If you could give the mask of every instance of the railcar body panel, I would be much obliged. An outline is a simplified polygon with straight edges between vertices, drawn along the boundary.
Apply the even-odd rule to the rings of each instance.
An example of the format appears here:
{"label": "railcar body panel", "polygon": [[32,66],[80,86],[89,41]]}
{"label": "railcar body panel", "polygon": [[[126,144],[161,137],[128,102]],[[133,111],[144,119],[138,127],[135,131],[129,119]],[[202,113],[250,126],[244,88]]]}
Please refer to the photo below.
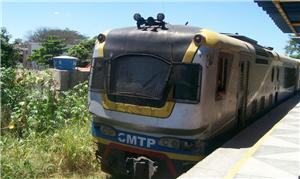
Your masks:
{"label": "railcar body panel", "polygon": [[[181,168],[177,161],[198,161],[202,159],[210,141],[228,131],[243,127],[275,105],[300,90],[300,60],[282,56],[261,46],[226,35],[195,27],[170,25],[167,30],[159,29],[145,31],[132,27],[113,30],[105,34],[106,38],[104,42],[96,42],[93,58],[93,63],[90,80],[89,101],[89,111],[94,115],[92,131],[96,141],[101,149],[99,155],[107,159],[112,150],[116,150],[126,156],[146,156],[150,158],[157,155],[169,162],[166,167],[173,171]],[[199,78],[197,87],[191,91],[197,89],[199,94],[195,101],[173,99],[178,89],[185,89],[169,83],[173,80],[174,68],[178,64],[188,68],[188,64],[197,64]],[[150,74],[149,81],[155,79],[156,83],[148,82],[136,89],[143,90],[151,88],[150,93],[154,94],[152,88],[156,88],[155,95],[161,89],[162,98],[140,96],[136,93],[125,96],[109,92],[110,89],[98,90],[93,88],[102,80],[112,79],[105,83],[108,89],[116,81],[126,78],[124,85],[133,81],[137,82],[144,79],[134,77],[134,71],[147,78],[143,70]],[[107,71],[101,79],[94,76],[101,74],[97,70],[105,68],[97,63],[107,62]],[[199,35],[202,39],[200,44],[195,42],[195,35]],[[154,63],[162,64],[155,67],[151,67],[151,59]],[[151,77],[151,72],[156,73],[156,70],[160,70],[156,76]],[[169,72],[162,70],[164,65],[168,66]],[[184,79],[187,81],[196,77],[190,76]],[[167,76],[164,81],[157,76]],[[113,69],[119,69],[114,73],[110,73]],[[136,153],[127,151],[136,149]],[[120,76],[113,79],[120,71]],[[165,87],[158,86],[164,82]],[[141,64],[142,71],[137,64]],[[150,72],[145,68],[151,68]],[[144,59],[146,65],[142,64]],[[120,157],[118,153],[115,157]]]}

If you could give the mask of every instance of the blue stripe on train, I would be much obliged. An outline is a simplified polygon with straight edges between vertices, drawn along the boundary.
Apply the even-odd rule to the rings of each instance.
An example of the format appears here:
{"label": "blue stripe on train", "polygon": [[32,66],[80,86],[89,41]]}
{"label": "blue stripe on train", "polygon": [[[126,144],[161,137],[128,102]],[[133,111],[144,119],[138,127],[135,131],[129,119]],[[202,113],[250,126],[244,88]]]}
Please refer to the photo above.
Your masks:
{"label": "blue stripe on train", "polygon": [[[178,149],[171,148],[158,145],[158,142],[160,138],[146,135],[129,132],[121,130],[118,130],[114,129],[117,135],[113,136],[106,135],[102,133],[101,134],[100,127],[96,127],[94,123],[92,123],[92,134],[93,136],[102,138],[117,142],[117,143],[121,143],[129,145],[148,149],[152,149],[160,151],[175,153],[191,155],[194,155],[198,153],[200,153],[194,150],[189,151]],[[186,141],[190,143],[195,143],[196,141],[197,140],[185,139],[183,140]],[[179,140],[183,141],[182,139]]]}

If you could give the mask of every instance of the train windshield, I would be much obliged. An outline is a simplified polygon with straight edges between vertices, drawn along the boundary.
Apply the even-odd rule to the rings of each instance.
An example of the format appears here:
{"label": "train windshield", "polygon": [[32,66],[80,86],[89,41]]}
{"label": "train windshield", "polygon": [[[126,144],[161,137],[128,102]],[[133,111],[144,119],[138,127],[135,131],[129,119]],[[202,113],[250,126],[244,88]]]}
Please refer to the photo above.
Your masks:
{"label": "train windshield", "polygon": [[170,72],[170,64],[160,58],[154,56],[144,55],[126,55],[117,58],[111,61],[110,66],[110,71],[109,92],[111,95],[126,96],[133,96],[142,98],[146,98],[157,99],[157,100],[162,99],[166,85],[167,84]]}
{"label": "train windshield", "polygon": [[174,63],[172,64],[168,61],[156,56],[148,55],[139,55],[132,54],[120,56],[111,60],[98,59],[94,59],[92,74],[91,75],[92,79],[90,89],[92,91],[99,91],[105,93],[111,101],[147,106],[160,107],[164,105],[167,100],[174,100],[178,102],[191,103],[198,103],[200,98],[201,74],[201,68],[200,64],[194,64]]}

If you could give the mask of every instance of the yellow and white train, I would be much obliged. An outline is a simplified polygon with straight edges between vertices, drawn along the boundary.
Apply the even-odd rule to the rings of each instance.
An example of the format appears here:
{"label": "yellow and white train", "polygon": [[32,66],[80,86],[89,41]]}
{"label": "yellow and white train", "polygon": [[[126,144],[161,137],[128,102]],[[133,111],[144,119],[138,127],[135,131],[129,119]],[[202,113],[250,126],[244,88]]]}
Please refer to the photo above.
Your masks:
{"label": "yellow and white train", "polygon": [[158,14],[157,20],[151,17],[145,19],[136,13],[137,27],[115,29],[99,35],[95,47],[89,85],[89,110],[93,115],[92,134],[98,146],[96,157],[101,160],[102,170],[112,173],[120,173],[139,178],[164,177],[176,177],[205,156],[210,143],[217,137],[227,132],[244,126],[275,105],[300,90],[300,60],[280,55],[269,48],[262,47],[255,41],[246,37],[235,34],[223,34],[196,27],[165,24],[163,14]]}

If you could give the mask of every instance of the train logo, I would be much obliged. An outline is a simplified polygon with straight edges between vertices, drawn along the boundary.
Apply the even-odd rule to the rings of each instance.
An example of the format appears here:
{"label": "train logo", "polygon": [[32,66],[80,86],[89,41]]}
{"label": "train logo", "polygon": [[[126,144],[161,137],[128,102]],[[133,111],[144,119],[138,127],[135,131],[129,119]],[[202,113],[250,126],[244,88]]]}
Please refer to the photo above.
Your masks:
{"label": "train logo", "polygon": [[129,144],[131,145],[135,145],[141,147],[145,147],[150,148],[154,145],[156,144],[156,140],[148,137],[144,137],[135,135],[127,134],[122,132],[118,134],[118,141],[121,143]]}

